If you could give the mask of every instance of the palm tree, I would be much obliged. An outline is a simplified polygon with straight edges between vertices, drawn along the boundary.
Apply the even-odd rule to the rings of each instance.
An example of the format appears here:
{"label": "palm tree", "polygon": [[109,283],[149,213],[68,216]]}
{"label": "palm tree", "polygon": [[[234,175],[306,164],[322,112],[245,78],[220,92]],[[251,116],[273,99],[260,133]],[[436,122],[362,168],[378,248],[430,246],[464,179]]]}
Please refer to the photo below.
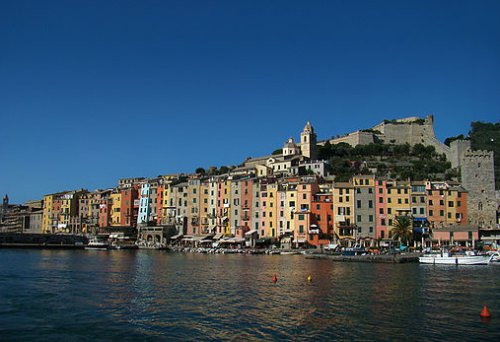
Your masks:
{"label": "palm tree", "polygon": [[390,232],[390,234],[394,240],[398,240],[407,244],[408,246],[413,235],[413,225],[411,216],[397,216],[394,221],[393,228]]}

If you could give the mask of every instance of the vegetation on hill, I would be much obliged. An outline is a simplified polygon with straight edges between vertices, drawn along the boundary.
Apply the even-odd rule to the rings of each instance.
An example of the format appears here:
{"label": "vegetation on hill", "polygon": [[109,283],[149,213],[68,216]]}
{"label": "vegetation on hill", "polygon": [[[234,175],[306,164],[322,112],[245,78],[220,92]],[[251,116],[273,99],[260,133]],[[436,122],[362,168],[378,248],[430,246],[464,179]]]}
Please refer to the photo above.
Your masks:
{"label": "vegetation on hill", "polygon": [[346,143],[341,143],[332,145],[327,142],[324,146],[319,146],[318,155],[319,159],[327,160],[331,167],[330,172],[337,176],[337,180],[347,180],[353,175],[358,173],[365,174],[371,173],[370,169],[376,168],[376,172],[378,176],[389,176],[398,179],[405,179],[420,180],[456,176],[450,171],[451,165],[447,160],[445,156],[438,154],[433,146],[426,146],[419,144],[412,147],[408,144],[402,145],[394,145],[379,143],[375,143],[367,145],[360,145],[353,147]]}

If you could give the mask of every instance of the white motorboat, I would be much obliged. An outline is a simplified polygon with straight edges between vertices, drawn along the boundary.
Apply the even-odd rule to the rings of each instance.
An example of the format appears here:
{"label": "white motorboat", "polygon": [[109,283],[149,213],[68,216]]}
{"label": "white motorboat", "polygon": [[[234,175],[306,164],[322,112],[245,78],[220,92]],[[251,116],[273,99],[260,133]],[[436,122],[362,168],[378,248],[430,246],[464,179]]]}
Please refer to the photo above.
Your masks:
{"label": "white motorboat", "polygon": [[498,258],[498,252],[494,254],[490,255],[475,255],[471,254],[457,255],[451,255],[446,252],[442,253],[436,254],[426,254],[420,257],[419,258],[419,262],[423,264],[434,264],[457,265],[486,265],[492,262],[496,258]]}
{"label": "white motorboat", "polygon": [[86,250],[107,250],[109,246],[109,242],[107,240],[103,240],[96,237],[89,239],[89,243],[85,247]]}

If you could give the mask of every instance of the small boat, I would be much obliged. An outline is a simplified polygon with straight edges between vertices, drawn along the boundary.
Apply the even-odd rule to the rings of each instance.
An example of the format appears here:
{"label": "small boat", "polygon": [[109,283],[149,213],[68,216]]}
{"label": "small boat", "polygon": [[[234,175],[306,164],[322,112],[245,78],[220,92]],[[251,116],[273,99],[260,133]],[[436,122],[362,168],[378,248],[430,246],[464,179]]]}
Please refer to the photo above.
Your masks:
{"label": "small boat", "polygon": [[107,250],[109,246],[109,244],[107,240],[99,239],[98,237],[94,237],[90,239],[88,244],[85,247],[86,250]]}
{"label": "small boat", "polygon": [[456,265],[486,265],[492,262],[496,258],[498,258],[498,253],[490,255],[474,255],[470,253],[461,255],[451,255],[446,252],[438,254],[426,254],[420,257],[419,258],[419,262],[423,264],[433,264]]}

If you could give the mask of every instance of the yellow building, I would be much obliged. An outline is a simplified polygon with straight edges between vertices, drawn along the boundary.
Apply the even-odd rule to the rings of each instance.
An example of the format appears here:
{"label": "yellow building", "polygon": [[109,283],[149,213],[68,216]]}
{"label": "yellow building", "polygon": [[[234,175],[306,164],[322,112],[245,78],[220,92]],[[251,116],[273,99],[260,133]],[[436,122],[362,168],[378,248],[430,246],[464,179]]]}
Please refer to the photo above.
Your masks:
{"label": "yellow building", "polygon": [[400,216],[406,216],[411,215],[411,184],[407,181],[403,181],[389,180],[386,181],[387,195],[386,199],[387,201],[386,205],[387,211],[387,224],[390,236],[390,231],[393,227],[395,217]]}
{"label": "yellow building", "polygon": [[346,182],[333,182],[333,199],[334,221],[334,241],[337,237],[345,245],[350,245],[355,241],[357,232],[356,233],[354,215],[354,187],[352,183]]}
{"label": "yellow building", "polygon": [[52,233],[53,231],[53,222],[54,218],[53,207],[53,201],[55,194],[51,194],[49,195],[45,195],[44,198],[43,214],[42,225],[42,232],[45,233]]}
{"label": "yellow building", "polygon": [[111,226],[120,226],[121,224],[120,220],[121,200],[121,192],[116,192],[118,193],[113,193],[110,195],[111,207],[111,211],[110,215],[111,221]]}
{"label": "yellow building", "polygon": [[262,191],[260,196],[261,204],[261,237],[271,238],[274,239],[278,238],[278,214],[277,209],[278,187],[278,183],[269,183],[271,184],[266,184],[265,191]]}

